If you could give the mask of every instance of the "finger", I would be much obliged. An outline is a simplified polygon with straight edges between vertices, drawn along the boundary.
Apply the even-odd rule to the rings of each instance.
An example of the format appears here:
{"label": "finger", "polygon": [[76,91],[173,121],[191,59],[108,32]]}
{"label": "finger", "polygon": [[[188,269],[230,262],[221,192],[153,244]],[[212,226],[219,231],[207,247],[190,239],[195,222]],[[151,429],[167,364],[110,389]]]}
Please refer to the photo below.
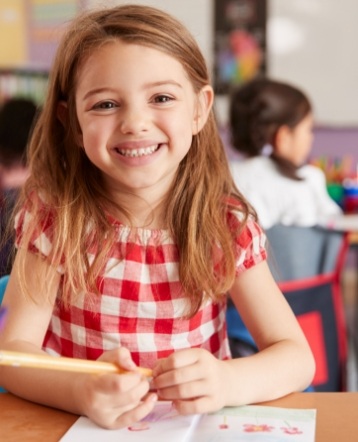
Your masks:
{"label": "finger", "polygon": [[121,408],[116,409],[110,408],[108,409],[102,408],[97,412],[94,413],[90,416],[91,420],[100,426],[109,429],[118,429],[132,424],[139,421],[144,418],[147,414],[151,412],[157,400],[157,396],[153,394],[145,400],[132,405],[131,407],[127,407],[127,409]]}
{"label": "finger", "polygon": [[183,415],[198,414],[208,413],[212,412],[217,411],[218,408],[209,396],[203,396],[202,397],[194,398],[191,400],[177,400],[173,401],[173,405],[179,414]]}
{"label": "finger", "polygon": [[137,368],[137,366],[133,360],[130,351],[126,348],[124,347],[120,347],[117,354],[118,356],[117,362],[120,367],[129,370],[133,370]]}
{"label": "finger", "polygon": [[115,429],[116,428],[120,428],[127,427],[133,424],[138,422],[146,417],[153,409],[158,399],[158,395],[152,393],[147,396],[145,400],[142,401],[134,408],[121,414],[113,423],[111,428]]}
{"label": "finger", "polygon": [[132,359],[131,355],[128,349],[124,347],[120,347],[117,349],[105,352],[99,359],[101,360],[118,364],[121,368],[128,370],[133,370],[137,367],[133,360]]}
{"label": "finger", "polygon": [[171,354],[169,357],[159,360],[153,370],[153,377],[157,376],[168,371],[174,370],[185,366],[195,364],[198,359],[198,350],[188,349],[184,349]]}
{"label": "finger", "polygon": [[207,383],[201,380],[197,381],[180,384],[170,387],[156,390],[161,400],[169,400],[173,401],[183,399],[183,400],[197,398],[207,394]]}
{"label": "finger", "polygon": [[[118,393],[118,394],[126,392],[138,386],[142,382],[146,382],[139,373],[133,372],[129,372],[125,374],[106,374],[95,376],[93,376],[93,385],[95,389],[100,391],[103,394],[111,394]],[[149,384],[147,381],[148,388],[149,390]]]}
{"label": "finger", "polygon": [[187,383],[204,379],[205,375],[205,370],[200,369],[198,361],[194,364],[166,372],[159,375],[153,379],[153,386],[158,389],[162,389]]}
{"label": "finger", "polygon": [[112,350],[106,351],[100,356],[100,360],[113,362],[114,360],[118,360],[123,359],[123,360],[127,359],[131,359],[131,355],[129,351],[126,347],[119,347],[117,348]]}
{"label": "finger", "polygon": [[97,384],[92,385],[90,401],[90,411],[92,415],[96,414],[105,418],[106,422],[114,414],[117,416],[134,408],[139,405],[139,404],[148,393],[149,389],[149,382],[139,377],[139,383],[132,385],[125,383],[125,378],[135,377],[136,375],[109,375],[105,376],[113,378],[109,380],[103,379]]}

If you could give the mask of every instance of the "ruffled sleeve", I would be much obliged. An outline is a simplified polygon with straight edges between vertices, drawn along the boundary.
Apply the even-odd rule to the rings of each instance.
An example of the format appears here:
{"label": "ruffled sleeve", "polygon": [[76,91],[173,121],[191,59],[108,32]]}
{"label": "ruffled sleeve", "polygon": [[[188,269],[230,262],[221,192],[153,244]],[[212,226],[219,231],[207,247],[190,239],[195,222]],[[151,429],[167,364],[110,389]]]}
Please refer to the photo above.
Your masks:
{"label": "ruffled sleeve", "polygon": [[45,258],[49,258],[52,250],[53,236],[53,222],[54,218],[50,211],[46,207],[39,199],[40,203],[39,209],[41,212],[41,223],[33,227],[34,219],[33,214],[30,209],[31,205],[30,201],[22,207],[16,215],[15,220],[15,247],[20,248],[25,247],[23,241],[29,228],[35,227],[31,235],[30,240],[26,246],[27,250],[35,254],[40,255]]}
{"label": "ruffled sleeve", "polygon": [[[236,270],[237,275],[257,264],[267,259],[266,242],[266,236],[262,229],[252,216],[249,217],[245,226],[241,231],[240,234],[236,239],[237,253]],[[242,220],[242,214],[238,211],[232,211],[230,214],[230,222],[239,223],[241,224]]]}

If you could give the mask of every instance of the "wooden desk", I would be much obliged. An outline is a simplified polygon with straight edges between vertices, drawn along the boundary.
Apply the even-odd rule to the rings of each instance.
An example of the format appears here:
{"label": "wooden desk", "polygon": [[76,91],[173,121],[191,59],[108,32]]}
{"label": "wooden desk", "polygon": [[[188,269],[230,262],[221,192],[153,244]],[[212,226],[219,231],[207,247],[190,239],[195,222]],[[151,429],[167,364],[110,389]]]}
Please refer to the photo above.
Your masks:
{"label": "wooden desk", "polygon": [[[0,440],[8,442],[22,441],[20,442],[58,442],[68,429],[76,421],[77,416],[50,408],[41,406],[18,398],[10,394],[4,393],[0,395]],[[295,393],[284,398],[261,404],[289,408],[317,408],[316,437],[316,442],[358,442],[358,393]]]}
{"label": "wooden desk", "polygon": [[0,441],[13,442],[57,442],[64,435],[67,430],[76,420],[78,416],[47,407],[35,404],[21,399],[7,393],[0,393]]}
{"label": "wooden desk", "polygon": [[326,220],[322,227],[343,231],[351,233],[355,233],[358,232],[358,212],[353,214],[345,214],[335,215]]}

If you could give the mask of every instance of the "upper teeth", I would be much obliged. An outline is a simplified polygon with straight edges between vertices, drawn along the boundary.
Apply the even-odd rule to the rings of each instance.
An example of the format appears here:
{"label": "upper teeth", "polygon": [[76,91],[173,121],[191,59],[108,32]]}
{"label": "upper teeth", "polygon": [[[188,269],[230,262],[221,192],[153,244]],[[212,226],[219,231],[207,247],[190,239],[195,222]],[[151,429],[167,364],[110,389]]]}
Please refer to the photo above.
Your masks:
{"label": "upper teeth", "polygon": [[136,149],[119,149],[119,151],[123,156],[132,157],[138,157],[146,155],[149,155],[156,151],[158,147],[158,145],[154,145],[148,147]]}

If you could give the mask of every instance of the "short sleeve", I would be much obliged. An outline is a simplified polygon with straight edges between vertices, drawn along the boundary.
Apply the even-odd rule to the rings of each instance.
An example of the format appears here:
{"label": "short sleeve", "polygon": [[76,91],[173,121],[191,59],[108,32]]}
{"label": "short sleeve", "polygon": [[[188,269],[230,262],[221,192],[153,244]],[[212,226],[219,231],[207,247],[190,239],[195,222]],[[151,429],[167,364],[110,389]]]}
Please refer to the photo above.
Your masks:
{"label": "short sleeve", "polygon": [[[53,233],[53,217],[49,212],[45,213],[44,206],[40,206],[39,210],[43,213],[42,221],[40,225],[35,226],[29,242],[27,246],[27,250],[35,254],[39,254],[45,258],[48,258],[52,250]],[[25,204],[16,215],[15,220],[15,246],[19,248],[23,247],[23,239],[30,226],[33,228],[34,217],[29,209],[30,204]]]}
{"label": "short sleeve", "polygon": [[[236,271],[237,275],[259,263],[267,259],[266,242],[266,236],[262,229],[252,216],[249,216],[245,225],[236,239],[237,252]],[[230,214],[237,222],[241,223],[242,213],[234,211]]]}

